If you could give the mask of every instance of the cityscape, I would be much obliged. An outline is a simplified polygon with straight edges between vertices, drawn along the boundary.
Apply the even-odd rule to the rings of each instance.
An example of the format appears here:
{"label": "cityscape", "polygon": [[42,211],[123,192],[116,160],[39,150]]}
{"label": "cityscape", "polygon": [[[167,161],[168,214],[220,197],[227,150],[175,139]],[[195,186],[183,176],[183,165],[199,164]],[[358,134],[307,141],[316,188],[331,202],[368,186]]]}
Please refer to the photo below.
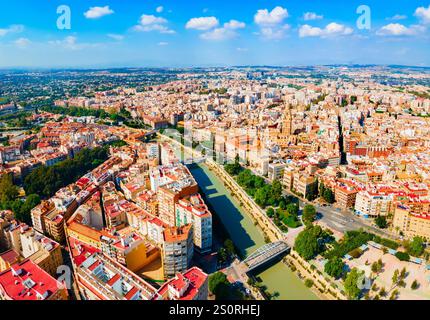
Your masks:
{"label": "cityscape", "polygon": [[[50,31],[39,21],[0,23],[0,300],[107,300],[186,301],[339,300],[430,300],[430,12],[430,4],[412,0],[408,5],[394,4],[392,17],[360,4],[351,4],[349,19],[335,21],[322,4],[310,6],[277,2],[251,4],[244,12],[226,11],[226,4],[209,1],[184,10],[184,4],[134,4],[108,1],[93,5],[80,0],[69,6],[58,3],[42,4],[43,9],[50,10]],[[141,61],[128,52],[141,50],[131,44],[137,32],[146,41],[158,41],[155,50],[145,43]],[[138,25],[121,33],[119,29],[127,13],[143,9]],[[119,21],[83,31],[80,20],[98,23],[117,15]],[[18,4],[4,4],[0,14],[17,20]],[[96,35],[93,40],[77,40],[95,33],[108,33],[111,43],[98,44]],[[284,48],[303,49],[299,43],[307,40],[307,53],[291,52]],[[34,1],[21,1],[30,7],[23,9],[22,17],[34,10]],[[65,33],[65,40],[53,40],[52,33]],[[111,53],[97,53],[103,46],[112,46]],[[207,43],[196,56],[197,43]],[[235,51],[229,58],[224,57],[230,49]],[[316,59],[308,58],[313,49]]]}

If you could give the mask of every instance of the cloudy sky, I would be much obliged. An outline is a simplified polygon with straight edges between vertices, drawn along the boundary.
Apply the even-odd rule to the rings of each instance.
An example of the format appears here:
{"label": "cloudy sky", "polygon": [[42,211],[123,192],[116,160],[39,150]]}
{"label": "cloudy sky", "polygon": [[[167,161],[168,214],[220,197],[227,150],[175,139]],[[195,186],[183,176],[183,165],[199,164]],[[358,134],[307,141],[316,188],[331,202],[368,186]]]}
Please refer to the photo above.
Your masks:
{"label": "cloudy sky", "polygon": [[[16,0],[0,2],[0,67],[89,67],[150,66],[169,67],[235,65],[304,65],[346,63],[396,64],[430,66],[430,1],[402,0],[374,0],[366,2],[371,10],[370,29],[360,29],[357,25],[358,14],[357,9],[364,1],[318,0],[127,0],[104,0],[100,1],[80,0]],[[68,5],[71,14],[70,29],[61,30],[57,26],[58,15],[57,10],[60,5]],[[66,20],[61,20],[63,27]]]}

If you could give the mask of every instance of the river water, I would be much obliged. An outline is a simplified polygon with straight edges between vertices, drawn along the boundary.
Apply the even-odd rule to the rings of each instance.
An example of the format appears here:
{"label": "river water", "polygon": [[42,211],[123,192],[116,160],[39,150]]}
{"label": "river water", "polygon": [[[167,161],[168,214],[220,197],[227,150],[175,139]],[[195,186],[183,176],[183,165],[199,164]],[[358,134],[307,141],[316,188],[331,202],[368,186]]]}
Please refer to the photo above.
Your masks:
{"label": "river water", "polygon": [[[221,180],[214,174],[209,169],[205,164],[199,164],[194,166],[190,169],[203,192],[222,222],[236,246],[241,252],[243,257],[248,255],[265,244],[264,237],[259,227],[254,225],[253,221],[236,200],[225,187]],[[319,298],[309,289],[304,284],[284,263],[279,262],[258,275],[270,293],[279,292],[278,299],[285,300],[315,300]]]}

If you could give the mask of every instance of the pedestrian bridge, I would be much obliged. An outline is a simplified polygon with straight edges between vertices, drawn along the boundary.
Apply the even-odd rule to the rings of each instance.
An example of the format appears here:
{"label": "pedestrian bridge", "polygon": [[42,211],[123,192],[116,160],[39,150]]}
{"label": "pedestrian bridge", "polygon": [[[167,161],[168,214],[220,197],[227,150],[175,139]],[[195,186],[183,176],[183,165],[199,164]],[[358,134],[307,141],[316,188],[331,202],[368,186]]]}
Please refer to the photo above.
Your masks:
{"label": "pedestrian bridge", "polygon": [[246,266],[248,268],[247,273],[251,272],[264,267],[274,261],[282,258],[286,254],[290,252],[290,247],[283,241],[272,242],[261,247],[245,259],[243,262]]}

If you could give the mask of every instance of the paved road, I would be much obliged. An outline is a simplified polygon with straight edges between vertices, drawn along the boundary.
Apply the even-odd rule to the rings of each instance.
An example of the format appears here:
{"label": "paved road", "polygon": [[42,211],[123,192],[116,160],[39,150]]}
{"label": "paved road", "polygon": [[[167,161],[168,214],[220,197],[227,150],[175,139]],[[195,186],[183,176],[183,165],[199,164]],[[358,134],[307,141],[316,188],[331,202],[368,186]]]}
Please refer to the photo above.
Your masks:
{"label": "paved road", "polygon": [[304,205],[309,204],[314,205],[318,212],[322,216],[320,220],[322,222],[330,228],[343,233],[347,231],[356,230],[361,228],[377,235],[393,239],[398,239],[398,237],[390,232],[385,230],[380,229],[377,227],[372,225],[370,221],[365,221],[364,218],[359,217],[350,210],[345,210],[337,209],[332,206],[326,206],[326,207],[316,204],[305,199],[299,197],[291,192],[285,191],[284,192],[285,195],[290,195],[299,198],[300,205],[300,209],[303,209]]}

